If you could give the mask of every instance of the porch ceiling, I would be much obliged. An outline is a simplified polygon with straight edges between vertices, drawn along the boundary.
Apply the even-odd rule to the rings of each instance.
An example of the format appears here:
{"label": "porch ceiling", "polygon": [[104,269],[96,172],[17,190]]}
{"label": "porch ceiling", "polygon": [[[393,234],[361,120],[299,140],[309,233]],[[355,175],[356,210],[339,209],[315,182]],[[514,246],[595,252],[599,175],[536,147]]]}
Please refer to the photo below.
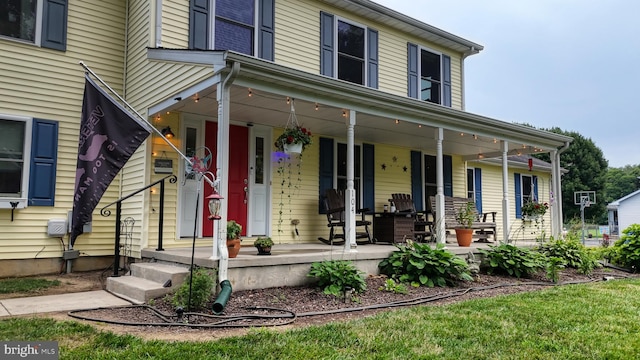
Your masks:
{"label": "porch ceiling", "polygon": [[[180,101],[173,101],[177,94],[167,94],[166,100],[149,111],[179,111],[187,116],[216,120],[218,111],[216,85],[228,72],[231,62],[240,62],[240,70],[230,89],[230,121],[235,124],[258,124],[275,127],[284,127],[290,114],[290,107],[286,98],[295,99],[295,109],[298,122],[315,134],[345,139],[347,135],[345,111],[351,109],[356,111],[355,137],[357,142],[381,143],[418,149],[435,154],[436,150],[435,132],[439,128],[443,128],[444,135],[443,150],[445,154],[461,155],[468,160],[501,156],[500,140],[508,141],[510,155],[549,151],[573,140],[568,137],[501,121],[401,96],[388,94],[381,91],[318,75],[311,74],[235,53],[208,52],[165,49],[149,49],[149,59],[154,60],[179,62],[183,56],[185,63],[193,63],[194,55],[201,59],[211,58],[211,63],[216,71],[209,80],[212,85],[203,90],[201,86],[196,90],[184,89]],[[222,53],[225,61],[220,62]]]}

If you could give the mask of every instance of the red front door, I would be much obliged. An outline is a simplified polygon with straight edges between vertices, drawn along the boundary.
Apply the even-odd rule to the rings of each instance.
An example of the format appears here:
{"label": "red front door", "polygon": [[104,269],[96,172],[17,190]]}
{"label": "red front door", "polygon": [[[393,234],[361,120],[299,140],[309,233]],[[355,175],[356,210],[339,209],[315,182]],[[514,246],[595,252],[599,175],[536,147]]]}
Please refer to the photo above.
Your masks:
{"label": "red front door", "polygon": [[[247,201],[248,201],[246,189],[248,185],[248,128],[240,126],[230,125],[229,147],[230,151],[229,158],[229,167],[228,174],[222,174],[227,176],[229,183],[229,189],[227,198],[222,200],[227,206],[227,214],[228,220],[234,220],[240,224],[243,229],[241,234],[246,236],[247,220]],[[205,146],[211,150],[213,155],[213,162],[211,169],[215,174],[217,155],[217,122],[206,122],[205,137]],[[212,237],[212,221],[208,220],[209,212],[205,202],[203,218],[203,237]],[[211,194],[211,187],[207,184],[203,192],[205,197]]]}

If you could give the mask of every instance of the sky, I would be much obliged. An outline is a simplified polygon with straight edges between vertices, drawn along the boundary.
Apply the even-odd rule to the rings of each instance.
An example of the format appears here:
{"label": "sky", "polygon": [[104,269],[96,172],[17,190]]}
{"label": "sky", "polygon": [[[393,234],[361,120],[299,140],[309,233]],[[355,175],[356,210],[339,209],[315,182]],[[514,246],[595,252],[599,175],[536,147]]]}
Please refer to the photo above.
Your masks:
{"label": "sky", "polygon": [[373,0],[378,3],[431,25],[484,46],[484,51],[465,59],[465,93],[466,111],[508,122],[527,123],[538,128],[558,127],[565,131],[574,131],[591,140],[601,149],[610,166],[640,165],[640,57],[640,1],[629,0]]}

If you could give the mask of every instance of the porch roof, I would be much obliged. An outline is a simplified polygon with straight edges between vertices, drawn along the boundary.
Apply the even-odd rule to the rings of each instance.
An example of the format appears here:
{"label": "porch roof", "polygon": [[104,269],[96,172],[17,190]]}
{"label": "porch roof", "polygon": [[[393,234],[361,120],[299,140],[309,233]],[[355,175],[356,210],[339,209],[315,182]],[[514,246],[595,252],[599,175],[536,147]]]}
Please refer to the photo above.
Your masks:
{"label": "porch roof", "polygon": [[[507,122],[439,105],[389,93],[344,81],[291,68],[253,57],[229,51],[218,51],[150,48],[147,52],[148,60],[179,63],[188,66],[212,66],[211,76],[200,83],[177,93],[166,94],[165,100],[149,108],[149,114],[164,111],[177,111],[213,119],[217,118],[216,85],[230,71],[233,64],[239,64],[240,68],[231,88],[230,120],[277,127],[284,127],[290,110],[286,97],[296,99],[296,113],[300,123],[311,129],[313,133],[341,138],[346,136],[344,111],[353,110],[357,112],[356,137],[359,141],[399,145],[429,151],[435,149],[435,129],[444,128],[444,153],[461,155],[467,160],[502,156],[500,140],[507,140],[509,156],[540,152],[547,152],[570,143],[573,138],[521,125]],[[195,103],[191,98],[197,93],[200,102]]]}

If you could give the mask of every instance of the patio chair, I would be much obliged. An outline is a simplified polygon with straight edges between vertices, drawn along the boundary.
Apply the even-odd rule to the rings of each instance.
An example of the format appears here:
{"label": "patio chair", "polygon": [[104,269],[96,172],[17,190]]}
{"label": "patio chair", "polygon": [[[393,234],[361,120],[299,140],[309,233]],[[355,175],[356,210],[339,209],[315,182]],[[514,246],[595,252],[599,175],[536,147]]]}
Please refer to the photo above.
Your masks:
{"label": "patio chair", "polygon": [[427,237],[431,239],[433,232],[432,228],[433,224],[432,222],[428,221],[428,211],[418,211],[416,210],[410,194],[398,193],[394,193],[389,200],[391,202],[395,205],[396,211],[403,213],[410,213],[414,220],[414,235],[417,241],[423,242],[427,241]]}
{"label": "patio chair", "polygon": [[[340,245],[344,244],[345,238],[345,222],[344,191],[335,189],[328,189],[325,194],[324,202],[328,224],[327,225],[330,229],[329,235],[328,239],[321,237],[317,239],[328,245]],[[356,220],[356,243],[360,245],[365,244],[373,243],[369,227],[372,222],[365,219],[365,214],[369,209],[357,209],[356,212],[361,218]],[[341,233],[336,232],[336,228],[341,229]],[[358,239],[367,239],[359,242]]]}

